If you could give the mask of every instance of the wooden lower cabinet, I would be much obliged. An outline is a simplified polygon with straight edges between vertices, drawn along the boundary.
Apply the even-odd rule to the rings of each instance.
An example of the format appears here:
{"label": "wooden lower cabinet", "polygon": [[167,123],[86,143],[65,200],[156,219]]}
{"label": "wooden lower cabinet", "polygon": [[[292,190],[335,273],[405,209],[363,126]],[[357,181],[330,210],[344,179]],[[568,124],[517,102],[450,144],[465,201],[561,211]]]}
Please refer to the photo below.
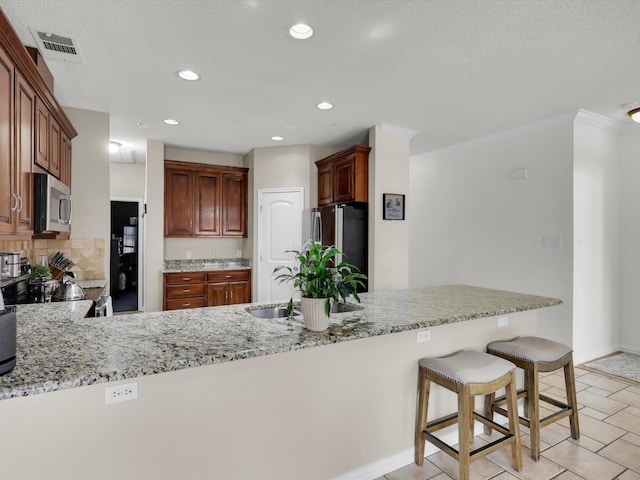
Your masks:
{"label": "wooden lower cabinet", "polygon": [[166,273],[163,278],[163,310],[171,310],[236,304],[251,302],[251,270],[227,270],[215,272],[200,272]]}
{"label": "wooden lower cabinet", "polygon": [[234,271],[209,272],[207,277],[208,301],[209,306],[231,305],[234,304],[247,303],[251,301],[251,297],[250,270],[238,270]]}

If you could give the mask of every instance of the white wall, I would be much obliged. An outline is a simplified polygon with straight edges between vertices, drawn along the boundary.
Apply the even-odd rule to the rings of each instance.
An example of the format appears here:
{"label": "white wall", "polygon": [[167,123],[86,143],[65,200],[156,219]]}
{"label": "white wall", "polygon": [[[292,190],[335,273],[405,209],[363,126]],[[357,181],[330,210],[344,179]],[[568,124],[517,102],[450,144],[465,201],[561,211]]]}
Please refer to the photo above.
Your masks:
{"label": "white wall", "polygon": [[[223,258],[235,258],[238,250],[243,251],[244,239],[216,238],[166,238],[164,242],[164,260],[186,259],[187,252],[191,252],[191,258],[196,259]],[[221,165],[239,167],[244,166],[242,155],[216,152],[195,150],[165,146],[165,159],[213,165]]]}
{"label": "white wall", "polygon": [[576,118],[574,129],[574,299],[574,323],[573,340],[574,354],[578,363],[611,353],[617,349],[620,312],[620,233],[619,210],[620,172],[619,147],[621,136],[611,121],[588,112],[581,111]]}
{"label": "white wall", "polygon": [[[109,117],[107,113],[65,107],[64,111],[79,134],[72,141],[72,196],[75,200],[73,204],[71,238],[104,239],[105,245],[109,245],[110,231],[110,160],[108,146],[110,132],[109,123]],[[109,248],[105,252],[105,258],[104,271],[108,271],[109,259]]]}
{"label": "white wall", "polygon": [[[539,317],[539,334],[568,344],[572,344],[573,276],[573,224],[572,211],[573,189],[573,114],[548,120],[442,150],[410,158],[410,195],[407,202],[411,217],[409,241],[409,287],[416,287],[460,283],[560,298],[565,305],[541,311]],[[562,248],[543,248],[543,235],[559,235],[562,239]],[[509,171],[522,167],[528,168],[529,179],[524,180],[508,180]]]}
{"label": "white wall", "polygon": [[[370,291],[407,289],[409,284],[409,228],[412,218],[406,207],[411,200],[409,196],[409,171],[410,137],[399,133],[407,130],[395,126],[396,133],[388,132],[386,128],[379,125],[369,128],[369,142],[372,149],[369,155],[369,286]],[[404,221],[383,220],[383,193],[405,194],[405,219]]]}
{"label": "white wall", "polygon": [[145,164],[141,163],[134,164],[110,162],[110,197],[117,197],[144,198],[145,188],[145,173],[146,169]]}
{"label": "white wall", "polygon": [[145,164],[146,172],[145,201],[147,208],[144,224],[146,242],[145,267],[145,299],[144,303],[146,312],[162,311],[162,276],[164,253],[164,143],[148,139],[147,144],[147,155]]}
{"label": "white wall", "polygon": [[619,329],[619,344],[624,349],[640,353],[640,203],[640,125],[631,125],[629,131],[622,135],[620,149],[621,169],[620,192],[620,226],[621,290],[621,317]]}

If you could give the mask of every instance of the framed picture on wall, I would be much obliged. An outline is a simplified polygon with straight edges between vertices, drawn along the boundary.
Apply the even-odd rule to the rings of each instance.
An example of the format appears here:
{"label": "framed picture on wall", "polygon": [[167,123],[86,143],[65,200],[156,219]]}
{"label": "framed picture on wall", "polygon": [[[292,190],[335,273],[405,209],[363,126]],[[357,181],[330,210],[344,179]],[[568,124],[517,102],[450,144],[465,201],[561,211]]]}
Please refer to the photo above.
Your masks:
{"label": "framed picture on wall", "polygon": [[397,194],[383,193],[383,220],[405,220],[405,194]]}

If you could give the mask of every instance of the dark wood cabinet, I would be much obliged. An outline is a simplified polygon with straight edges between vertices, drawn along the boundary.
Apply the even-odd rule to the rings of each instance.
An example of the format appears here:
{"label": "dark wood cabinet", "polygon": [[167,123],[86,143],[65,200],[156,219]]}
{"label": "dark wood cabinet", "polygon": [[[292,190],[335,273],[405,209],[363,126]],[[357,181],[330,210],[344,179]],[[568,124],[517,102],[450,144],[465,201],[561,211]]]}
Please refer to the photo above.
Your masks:
{"label": "dark wood cabinet", "polygon": [[245,172],[233,173],[225,173],[221,174],[222,182],[222,236],[231,237],[245,237],[247,232],[247,175]]}
{"label": "dark wood cabinet", "polygon": [[164,274],[163,282],[164,284],[163,309],[168,310],[205,307],[207,304],[206,273],[200,272],[188,273],[172,273]]}
{"label": "dark wood cabinet", "polygon": [[13,151],[14,101],[14,67],[13,63],[3,49],[0,49],[0,233],[13,233],[15,229],[16,216],[15,209],[17,202],[15,195],[15,177],[14,173],[15,163]]}
{"label": "dark wood cabinet", "polygon": [[168,310],[237,304],[242,303],[247,303],[251,301],[251,270],[223,270],[225,271],[207,272],[167,273],[163,275],[163,309]]}
{"label": "dark wood cabinet", "polygon": [[318,169],[318,206],[330,205],[335,203],[368,202],[368,157],[371,147],[356,145],[315,162]]}
{"label": "dark wood cabinet", "polygon": [[61,175],[62,161],[68,159],[67,177],[70,181],[71,140],[77,133],[52,94],[52,78],[43,79],[42,75],[44,64],[37,65],[26,49],[4,13],[0,10],[0,233],[3,239],[25,240],[33,237],[33,172]]}
{"label": "dark wood cabinet", "polygon": [[208,305],[213,306],[230,305],[234,304],[247,303],[251,301],[250,270],[237,270],[233,271],[210,272],[207,274],[208,296]]}
{"label": "dark wood cabinet", "polygon": [[194,235],[193,219],[194,217],[193,199],[194,191],[194,172],[190,170],[186,170],[179,168],[165,168],[165,237],[190,237]]}
{"label": "dark wood cabinet", "polygon": [[218,166],[171,161],[165,161],[165,237],[247,237],[247,168]]}
{"label": "dark wood cabinet", "polygon": [[67,134],[63,130],[61,133],[61,144],[60,149],[61,153],[60,166],[60,179],[62,183],[70,187],[71,187],[72,156],[72,145],[71,140]]}
{"label": "dark wood cabinet", "polygon": [[0,116],[0,233],[20,236],[33,234],[32,211],[33,184],[32,173],[33,149],[33,128],[35,92],[13,66],[11,61],[4,51],[0,48],[0,95],[1,99]]}
{"label": "dark wood cabinet", "polygon": [[15,110],[16,120],[15,124],[16,128],[15,136],[16,140],[16,170],[17,174],[16,187],[20,201],[18,212],[17,234],[33,234],[33,182],[32,167],[34,155],[34,119],[36,100],[36,95],[34,90],[20,75],[16,73],[16,93]]}

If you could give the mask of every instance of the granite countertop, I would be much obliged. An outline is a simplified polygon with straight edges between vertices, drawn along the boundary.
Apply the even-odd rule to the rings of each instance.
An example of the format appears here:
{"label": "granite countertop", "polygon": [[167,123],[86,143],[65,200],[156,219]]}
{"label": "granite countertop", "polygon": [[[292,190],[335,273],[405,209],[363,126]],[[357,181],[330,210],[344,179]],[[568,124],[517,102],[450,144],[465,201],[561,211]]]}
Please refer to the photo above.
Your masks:
{"label": "granite countertop", "polygon": [[374,336],[559,305],[562,301],[557,299],[461,285],[454,285],[410,290],[361,293],[362,310],[332,315],[328,330],[316,333],[303,328],[301,318],[287,319],[257,319],[246,310],[275,304],[250,304],[91,318],[83,318],[92,303],[87,301],[18,306],[18,356],[16,369],[0,377],[0,399],[5,399],[189,368],[302,349]]}
{"label": "granite countertop", "polygon": [[205,271],[228,270],[242,270],[251,269],[251,260],[243,258],[234,258],[230,259],[200,259],[178,260],[164,260],[163,273],[173,273],[188,272]]}

